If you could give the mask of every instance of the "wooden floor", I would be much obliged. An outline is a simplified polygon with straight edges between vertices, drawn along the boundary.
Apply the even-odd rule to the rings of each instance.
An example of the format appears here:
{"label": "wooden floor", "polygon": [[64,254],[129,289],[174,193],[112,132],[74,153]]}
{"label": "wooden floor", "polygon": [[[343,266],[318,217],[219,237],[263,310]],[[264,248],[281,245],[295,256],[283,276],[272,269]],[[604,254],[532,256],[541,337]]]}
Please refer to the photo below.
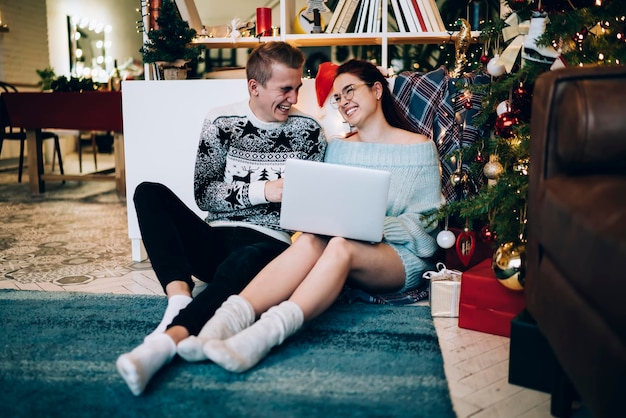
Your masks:
{"label": "wooden floor", "polygon": [[[509,338],[458,328],[456,318],[436,318],[434,320],[444,359],[444,365],[454,407],[458,417],[463,418],[467,417],[480,418],[493,417],[512,418],[516,417],[533,418],[550,417],[550,400],[547,394],[508,384]],[[149,267],[127,271],[118,277],[110,277],[94,280],[88,283],[63,286],[48,282],[37,282],[21,283],[15,280],[0,278],[0,289],[13,289],[53,291],[71,291],[126,294],[146,294],[163,295],[162,290],[153,271]],[[576,413],[574,416],[587,416]],[[71,160],[67,159],[68,166]]]}

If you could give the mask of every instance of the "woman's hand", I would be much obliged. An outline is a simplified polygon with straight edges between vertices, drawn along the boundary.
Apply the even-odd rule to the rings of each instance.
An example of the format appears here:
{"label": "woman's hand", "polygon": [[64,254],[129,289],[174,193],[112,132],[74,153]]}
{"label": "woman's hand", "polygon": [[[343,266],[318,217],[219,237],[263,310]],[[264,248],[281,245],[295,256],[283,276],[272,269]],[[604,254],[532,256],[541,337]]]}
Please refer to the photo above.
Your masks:
{"label": "woman's hand", "polygon": [[284,179],[280,178],[280,179],[269,181],[266,182],[264,191],[265,195],[265,199],[269,202],[277,203],[282,201],[283,185]]}

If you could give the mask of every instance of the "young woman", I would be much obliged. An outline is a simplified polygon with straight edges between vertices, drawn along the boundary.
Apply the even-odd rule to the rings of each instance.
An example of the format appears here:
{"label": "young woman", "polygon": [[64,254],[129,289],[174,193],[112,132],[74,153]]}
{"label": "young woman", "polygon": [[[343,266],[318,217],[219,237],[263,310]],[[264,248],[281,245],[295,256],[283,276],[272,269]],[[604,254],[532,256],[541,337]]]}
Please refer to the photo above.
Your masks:
{"label": "young woman", "polygon": [[392,176],[386,216],[383,242],[374,244],[340,238],[303,234],[285,251],[266,266],[239,295],[232,295],[207,323],[198,335],[181,341],[178,346],[178,354],[189,360],[210,359],[230,371],[243,372],[256,365],[269,351],[299,329],[303,323],[320,315],[334,302],[346,282],[370,292],[385,293],[409,289],[420,284],[423,272],[432,267],[429,260],[437,250],[435,226],[427,219],[444,201],[441,191],[439,159],[434,142],[422,135],[411,132],[398,110],[386,80],[374,65],[366,61],[352,60],[339,67],[333,85],[334,93],[330,100],[349,124],[356,129],[346,140],[335,140],[328,143],[325,162],[374,168],[390,171]]}

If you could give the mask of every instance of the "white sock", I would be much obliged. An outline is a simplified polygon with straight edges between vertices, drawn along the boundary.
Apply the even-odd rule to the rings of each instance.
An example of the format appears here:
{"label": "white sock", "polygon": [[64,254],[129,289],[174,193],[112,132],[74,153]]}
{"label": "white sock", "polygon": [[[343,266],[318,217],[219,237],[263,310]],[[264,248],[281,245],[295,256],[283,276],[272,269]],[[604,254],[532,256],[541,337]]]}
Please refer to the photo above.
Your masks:
{"label": "white sock", "polygon": [[166,334],[160,334],[152,336],[130,352],[123,354],[117,359],[116,364],[117,370],[125,381],[131,391],[135,396],[139,396],[143,391],[152,377],[161,367],[170,362],[176,353],[176,346],[173,340]]}
{"label": "white sock", "polygon": [[297,304],[290,301],[284,301],[279,305],[271,308],[254,324],[235,335],[225,340],[212,339],[202,347],[208,358],[228,370],[234,372],[243,372],[253,367],[266,356],[273,347],[280,344],[302,326],[303,320],[303,312]]}
{"label": "white sock", "polygon": [[166,331],[167,327],[178,314],[184,308],[192,301],[192,297],[185,295],[174,295],[168,298],[168,304],[164,313],[161,321],[157,327],[146,338],[150,337],[154,335],[163,333]]}
{"label": "white sock", "polygon": [[253,308],[247,300],[237,295],[232,295],[218,308],[212,318],[206,323],[197,336],[191,336],[179,342],[177,347],[177,351],[180,357],[190,362],[204,361],[208,359],[204,352],[203,347],[207,342],[213,339],[223,340],[232,336],[251,325],[255,319],[255,313]]}

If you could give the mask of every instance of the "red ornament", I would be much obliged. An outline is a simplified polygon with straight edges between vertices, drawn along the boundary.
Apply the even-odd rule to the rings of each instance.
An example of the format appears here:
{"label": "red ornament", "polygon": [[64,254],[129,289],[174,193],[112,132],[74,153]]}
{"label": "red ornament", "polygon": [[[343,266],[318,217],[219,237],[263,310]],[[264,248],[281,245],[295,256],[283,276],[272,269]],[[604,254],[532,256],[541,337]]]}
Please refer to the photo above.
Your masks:
{"label": "red ornament", "polygon": [[466,229],[458,235],[456,242],[456,252],[459,259],[464,266],[468,265],[474,252],[475,248],[475,234],[473,231],[469,231],[466,227]]}
{"label": "red ornament", "polygon": [[481,229],[479,233],[479,236],[482,241],[488,244],[490,244],[496,241],[497,235],[496,237],[496,232],[491,230],[489,225],[484,225]]}
{"label": "red ornament", "polygon": [[532,101],[532,91],[529,91],[526,86],[520,83],[520,85],[512,91],[512,106],[516,114],[520,120],[524,121],[528,121],[530,120]]}
{"label": "red ornament", "polygon": [[482,55],[480,58],[480,60],[481,64],[485,65],[489,62],[490,58],[488,55]]}
{"label": "red ornament", "polygon": [[510,138],[513,134],[513,127],[519,124],[519,120],[517,116],[512,112],[508,112],[502,114],[497,117],[495,124],[495,133],[499,136],[503,138]]}

